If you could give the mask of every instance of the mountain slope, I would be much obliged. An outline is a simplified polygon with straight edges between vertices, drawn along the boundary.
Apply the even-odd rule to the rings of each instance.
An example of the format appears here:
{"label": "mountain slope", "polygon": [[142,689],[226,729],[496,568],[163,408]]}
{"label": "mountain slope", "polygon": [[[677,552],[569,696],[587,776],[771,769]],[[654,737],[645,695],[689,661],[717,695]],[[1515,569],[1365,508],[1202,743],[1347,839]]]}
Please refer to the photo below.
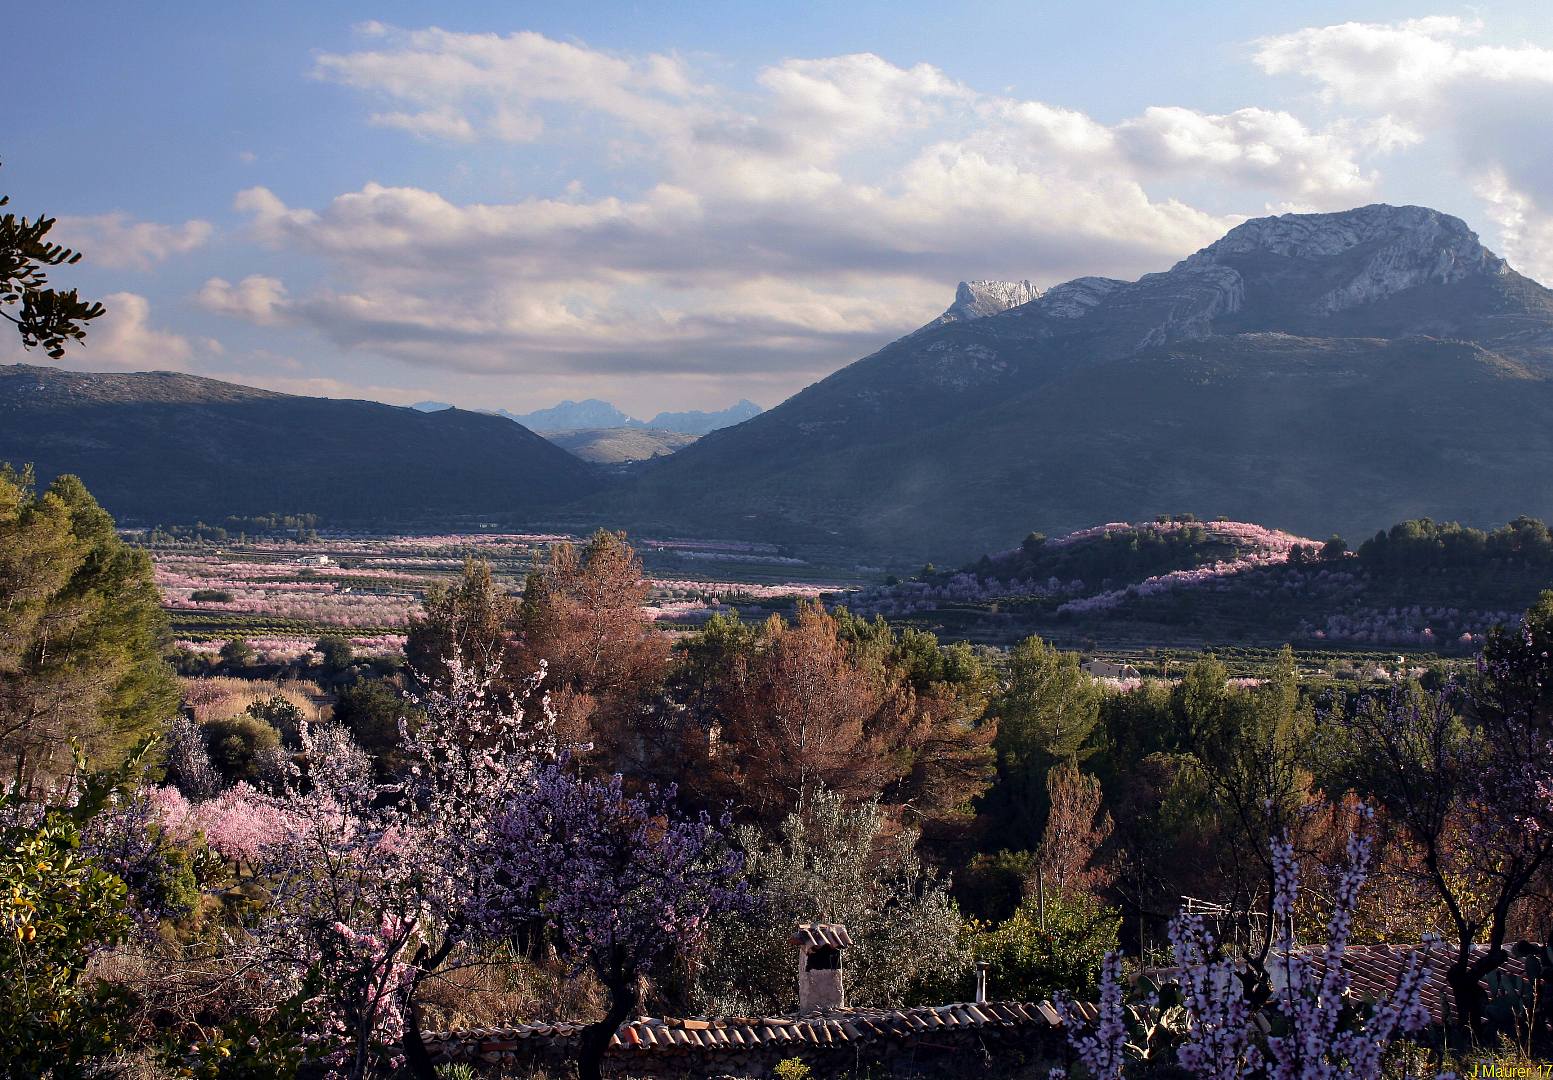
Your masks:
{"label": "mountain slope", "polygon": [[616,465],[671,454],[695,441],[697,436],[674,431],[631,427],[613,427],[551,433],[544,437],[585,461],[597,464]]}
{"label": "mountain slope", "polygon": [[661,412],[645,423],[633,420],[631,425],[690,435],[703,435],[711,431],[734,425],[760,414],[761,407],[746,399],[741,399],[738,403],[725,409],[714,411],[693,410],[678,412]]}
{"label": "mountain slope", "polygon": [[64,472],[79,474],[106,508],[125,521],[182,521],[274,512],[316,512],[326,524],[411,523],[530,514],[599,485],[590,468],[563,450],[506,419],[454,409],[426,412],[363,401],[295,397],[177,373],[91,374],[19,365],[0,368],[0,461],[35,464],[40,481]]}
{"label": "mountain slope", "polygon": [[1553,515],[1553,294],[1486,251],[1462,221],[1422,207],[1369,206],[1345,213],[1256,219],[1167,271],[1129,282],[1083,277],[991,315],[937,321],[808,388],[770,411],[643,469],[636,489],[612,507],[656,527],[855,546],[885,557],[946,561],[970,556],[1033,527],[1055,534],[1095,523],[1187,510],[1321,535],[1336,529],[1357,535],[1400,519],[1425,515],[1485,524],[1527,513]]}

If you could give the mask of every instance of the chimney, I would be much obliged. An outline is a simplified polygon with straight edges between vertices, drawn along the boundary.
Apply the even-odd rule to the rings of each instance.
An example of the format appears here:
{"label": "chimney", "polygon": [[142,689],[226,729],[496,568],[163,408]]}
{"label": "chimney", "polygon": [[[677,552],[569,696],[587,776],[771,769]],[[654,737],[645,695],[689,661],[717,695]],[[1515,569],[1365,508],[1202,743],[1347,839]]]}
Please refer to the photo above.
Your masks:
{"label": "chimney", "polygon": [[987,1002],[987,977],[989,965],[988,961],[978,960],[975,964],[975,986],[974,1003],[982,1004]]}
{"label": "chimney", "polygon": [[804,923],[799,925],[791,940],[798,946],[799,1014],[807,1014],[828,1008],[845,1007],[843,953],[852,943],[845,927],[839,924]]}

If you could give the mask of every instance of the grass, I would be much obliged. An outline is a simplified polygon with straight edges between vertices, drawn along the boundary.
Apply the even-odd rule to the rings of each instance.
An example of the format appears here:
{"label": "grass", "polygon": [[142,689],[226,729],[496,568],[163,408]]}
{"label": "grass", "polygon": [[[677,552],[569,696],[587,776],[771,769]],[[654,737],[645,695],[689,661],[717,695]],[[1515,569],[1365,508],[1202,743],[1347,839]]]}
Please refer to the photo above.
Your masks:
{"label": "grass", "polygon": [[249,706],[279,696],[297,707],[311,724],[326,719],[327,699],[317,685],[304,680],[254,680],[224,676],[216,677],[182,679],[185,704],[192,710],[195,720],[201,723],[231,717],[245,712]]}

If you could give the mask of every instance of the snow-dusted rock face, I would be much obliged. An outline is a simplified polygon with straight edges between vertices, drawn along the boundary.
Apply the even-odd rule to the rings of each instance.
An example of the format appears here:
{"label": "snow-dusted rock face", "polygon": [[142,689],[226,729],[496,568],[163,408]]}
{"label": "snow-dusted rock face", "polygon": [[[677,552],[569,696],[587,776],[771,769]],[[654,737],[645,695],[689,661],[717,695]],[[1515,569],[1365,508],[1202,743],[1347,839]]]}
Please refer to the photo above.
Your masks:
{"label": "snow-dusted rock face", "polygon": [[1029,280],[1013,281],[978,280],[959,283],[953,304],[934,322],[939,323],[971,320],[997,314],[1037,299],[1042,295],[1041,291]]}
{"label": "snow-dusted rock face", "polygon": [[1245,301],[1245,283],[1240,273],[1229,266],[1203,265],[1184,269],[1180,267],[1166,274],[1147,275],[1134,286],[1141,292],[1145,290],[1162,317],[1161,321],[1142,335],[1137,344],[1138,349],[1156,346],[1177,340],[1200,339],[1211,335],[1213,319],[1240,311]]}
{"label": "snow-dusted rock face", "polygon": [[1172,273],[1222,265],[1248,255],[1267,253],[1304,262],[1350,256],[1357,263],[1352,277],[1317,300],[1316,310],[1329,313],[1350,309],[1424,284],[1449,284],[1477,275],[1505,273],[1506,262],[1486,249],[1462,220],[1425,207],[1376,204],[1344,212],[1323,214],[1291,214],[1250,220],[1230,231],[1223,238],[1177,264]]}
{"label": "snow-dusted rock face", "polygon": [[1128,284],[1122,280],[1102,277],[1086,276],[1057,285],[1042,294],[1039,310],[1042,315],[1050,318],[1071,319],[1082,317],[1109,295]]}
{"label": "snow-dusted rock face", "polygon": [[[1112,359],[1144,350],[1226,334],[1279,332],[1308,336],[1471,336],[1483,305],[1478,286],[1512,272],[1460,219],[1424,207],[1377,204],[1339,213],[1285,215],[1249,220],[1168,270],[1129,281],[1089,275],[1039,290],[1029,281],[972,281],[959,283],[954,304],[937,319],[903,339],[917,345],[901,366],[914,372],[908,380],[958,392],[1003,381],[1022,368],[1016,358],[1029,342],[1063,340],[1057,363]],[[1529,308],[1521,323],[1496,316],[1496,324],[1523,344],[1542,332],[1553,354],[1553,332],[1546,317]],[[1366,310],[1390,297],[1424,286],[1445,287],[1440,295],[1419,296],[1371,319]],[[940,332],[975,322],[968,334]],[[1468,282],[1465,291],[1448,287]]]}

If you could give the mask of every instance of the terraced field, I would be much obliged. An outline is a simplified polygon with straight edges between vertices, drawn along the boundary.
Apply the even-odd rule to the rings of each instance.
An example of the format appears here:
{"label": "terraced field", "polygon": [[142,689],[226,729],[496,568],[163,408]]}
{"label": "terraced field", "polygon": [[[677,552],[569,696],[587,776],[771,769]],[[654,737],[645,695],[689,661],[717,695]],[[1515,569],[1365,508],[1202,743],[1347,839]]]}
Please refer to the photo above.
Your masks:
{"label": "terraced field", "polygon": [[[416,536],[353,536],[304,541],[266,539],[229,543],[140,539],[150,551],[177,646],[193,652],[214,652],[231,639],[242,637],[267,660],[280,661],[305,653],[325,634],[349,638],[358,652],[368,655],[393,653],[402,649],[407,626],[431,585],[454,580],[470,557],[488,561],[497,579],[516,592],[532,570],[543,564],[553,544],[578,539],[564,535],[475,533]],[[645,612],[670,628],[693,626],[721,609],[759,618],[774,610],[790,610],[797,599],[855,588],[855,577],[784,555],[771,545],[646,539],[637,544],[653,586]]]}

